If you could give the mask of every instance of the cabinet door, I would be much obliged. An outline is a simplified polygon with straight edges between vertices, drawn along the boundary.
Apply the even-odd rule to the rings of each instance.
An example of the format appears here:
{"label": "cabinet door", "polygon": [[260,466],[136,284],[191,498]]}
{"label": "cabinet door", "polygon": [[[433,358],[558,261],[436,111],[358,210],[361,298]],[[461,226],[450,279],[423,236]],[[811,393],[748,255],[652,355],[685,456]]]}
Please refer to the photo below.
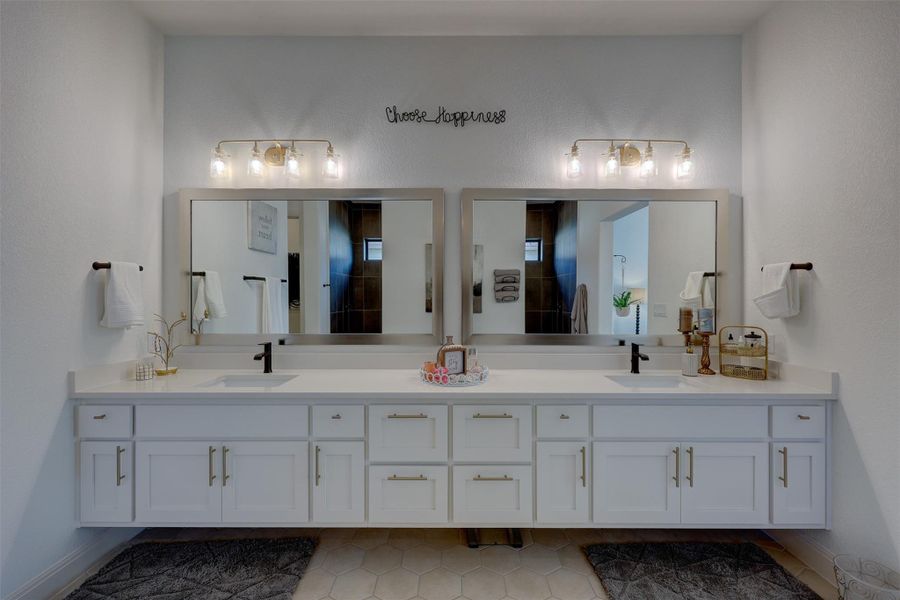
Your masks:
{"label": "cabinet door", "polygon": [[767,523],[769,519],[768,502],[768,443],[682,443],[682,522],[688,524],[722,524],[735,525]]}
{"label": "cabinet door", "polygon": [[596,442],[593,446],[593,518],[596,523],[623,524],[672,524],[681,522],[680,476],[684,471],[677,444],[661,442]]}
{"label": "cabinet door", "polygon": [[313,521],[319,523],[356,523],[363,522],[365,518],[365,499],[364,442],[317,442],[314,447],[312,460],[313,464]]}
{"label": "cabinet door", "polygon": [[308,444],[304,442],[247,441],[243,442],[225,442],[222,447],[222,516],[225,523],[298,523],[308,521],[309,508],[308,503]]}
{"label": "cabinet door", "polygon": [[431,405],[374,405],[369,407],[369,458],[371,462],[446,462],[448,457],[448,407]]}
{"label": "cabinet door", "polygon": [[196,442],[152,441],[136,443],[136,509],[138,521],[152,523],[215,523],[221,521],[221,509],[220,462],[221,444],[217,442]]}
{"label": "cabinet door", "polygon": [[80,442],[80,509],[82,522],[131,522],[133,518],[133,493],[134,485],[132,463],[132,442]]}
{"label": "cabinet door", "polygon": [[802,443],[774,443],[772,450],[773,523],[782,524],[823,525],[826,519],[825,508],[826,485],[825,480],[825,444],[816,442]]}
{"label": "cabinet door", "polygon": [[587,444],[582,442],[542,442],[537,444],[537,522],[542,523],[576,523],[587,522],[589,518],[589,491],[587,478],[588,468],[588,451]]}
{"label": "cabinet door", "polygon": [[458,405],[453,407],[453,454],[455,462],[474,462],[491,463],[514,462],[532,462],[532,406],[488,405],[472,406]]}

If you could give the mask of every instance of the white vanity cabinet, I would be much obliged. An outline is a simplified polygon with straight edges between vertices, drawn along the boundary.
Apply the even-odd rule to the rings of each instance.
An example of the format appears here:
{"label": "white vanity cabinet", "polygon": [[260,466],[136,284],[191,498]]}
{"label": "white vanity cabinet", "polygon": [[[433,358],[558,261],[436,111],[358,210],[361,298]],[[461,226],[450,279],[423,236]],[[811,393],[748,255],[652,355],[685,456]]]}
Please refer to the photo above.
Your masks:
{"label": "white vanity cabinet", "polygon": [[594,521],[598,523],[643,525],[658,524],[676,524],[681,522],[680,463],[680,448],[676,443],[642,441],[638,442],[594,442],[593,447]]}
{"label": "white vanity cabinet", "polygon": [[85,441],[80,443],[80,517],[82,522],[113,523],[130,523],[133,519],[133,500],[134,480],[132,442],[96,441]]}
{"label": "white vanity cabinet", "polygon": [[768,445],[764,442],[741,443],[737,442],[709,443],[686,442],[681,444],[683,472],[681,482],[681,522],[685,524],[712,525],[763,525],[769,522]]}
{"label": "white vanity cabinet", "polygon": [[825,494],[821,493],[826,484],[826,448],[824,442],[777,442],[772,444],[771,483],[773,493],[772,512],[772,523],[779,525],[797,525],[816,524],[824,522],[826,517]]}
{"label": "white vanity cabinet", "polygon": [[181,524],[221,522],[222,515],[221,466],[221,445],[215,441],[138,441],[136,445],[135,471],[136,475],[136,517],[139,522],[150,523],[176,523]]}
{"label": "white vanity cabinet", "polygon": [[543,523],[579,523],[589,520],[589,447],[587,442],[538,442],[536,455],[537,521]]}
{"label": "white vanity cabinet", "polygon": [[316,441],[313,448],[313,471],[312,475],[313,503],[313,520],[318,523],[362,523],[365,519],[365,459],[363,442],[331,441]]}
{"label": "white vanity cabinet", "polygon": [[222,522],[227,523],[306,523],[309,514],[308,489],[308,442],[260,441],[237,441],[222,443]]}

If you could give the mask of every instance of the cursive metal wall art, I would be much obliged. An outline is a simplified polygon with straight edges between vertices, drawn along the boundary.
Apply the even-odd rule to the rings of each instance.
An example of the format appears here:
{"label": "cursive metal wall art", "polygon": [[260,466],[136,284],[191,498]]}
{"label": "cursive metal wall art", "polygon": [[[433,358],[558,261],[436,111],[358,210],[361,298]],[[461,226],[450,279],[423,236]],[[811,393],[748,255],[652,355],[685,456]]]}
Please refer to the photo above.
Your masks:
{"label": "cursive metal wall art", "polygon": [[449,111],[443,106],[438,106],[436,113],[430,113],[423,109],[415,109],[407,111],[399,111],[397,105],[385,107],[385,112],[388,122],[392,124],[409,123],[423,123],[436,125],[445,124],[451,124],[455,127],[463,127],[468,123],[478,123],[499,125],[505,123],[507,118],[507,110],[487,111]]}

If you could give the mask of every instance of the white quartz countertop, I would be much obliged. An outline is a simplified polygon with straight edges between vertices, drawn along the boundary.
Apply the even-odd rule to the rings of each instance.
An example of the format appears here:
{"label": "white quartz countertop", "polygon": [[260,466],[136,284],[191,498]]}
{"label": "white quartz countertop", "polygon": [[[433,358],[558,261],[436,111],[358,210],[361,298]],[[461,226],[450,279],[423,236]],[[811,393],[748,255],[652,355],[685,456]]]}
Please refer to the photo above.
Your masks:
{"label": "white quartz countertop", "polygon": [[442,401],[451,399],[492,400],[540,399],[545,400],[633,399],[800,400],[836,400],[835,387],[788,380],[750,381],[720,376],[684,377],[677,371],[642,371],[641,376],[666,376],[678,384],[648,387],[622,385],[605,376],[628,376],[627,372],[600,370],[560,370],[552,369],[491,370],[489,380],[483,384],[467,387],[442,387],[420,382],[417,369],[317,369],[276,371],[275,377],[295,376],[278,386],[226,387],[208,384],[224,376],[244,376],[252,379],[269,377],[257,371],[235,370],[199,370],[181,370],[176,374],[142,382],[130,380],[95,386],[72,385],[71,397],[78,399],[107,399],[206,400],[251,398],[256,400],[329,399]]}

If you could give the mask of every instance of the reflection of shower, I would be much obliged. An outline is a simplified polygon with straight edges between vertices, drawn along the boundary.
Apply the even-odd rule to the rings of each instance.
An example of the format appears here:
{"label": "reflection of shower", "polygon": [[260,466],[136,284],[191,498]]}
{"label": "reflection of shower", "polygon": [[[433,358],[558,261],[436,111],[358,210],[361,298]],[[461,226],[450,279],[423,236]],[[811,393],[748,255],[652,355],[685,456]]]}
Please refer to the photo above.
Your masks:
{"label": "reflection of shower", "polygon": [[616,257],[620,258],[621,266],[621,286],[623,290],[625,287],[625,263],[628,261],[625,255],[618,254],[614,254],[613,257],[616,258]]}

